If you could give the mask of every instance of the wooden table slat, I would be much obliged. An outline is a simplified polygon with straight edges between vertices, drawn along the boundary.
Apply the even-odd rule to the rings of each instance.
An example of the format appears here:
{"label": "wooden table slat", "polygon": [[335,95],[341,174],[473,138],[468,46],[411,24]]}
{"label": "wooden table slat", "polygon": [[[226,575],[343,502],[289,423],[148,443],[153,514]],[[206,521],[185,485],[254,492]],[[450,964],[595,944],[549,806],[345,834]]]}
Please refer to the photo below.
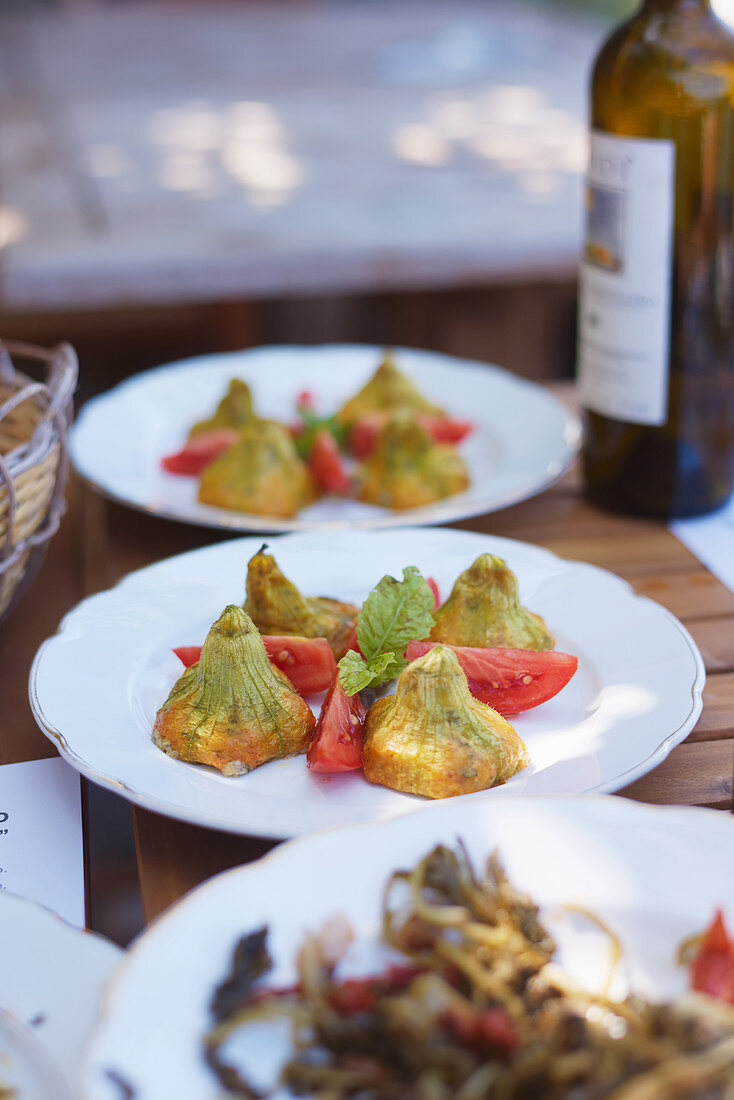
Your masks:
{"label": "wooden table slat", "polygon": [[734,671],[734,624],[730,617],[719,617],[688,620],[686,624],[701,652],[708,673]]}
{"label": "wooden table slat", "polygon": [[240,836],[203,828],[167,818],[137,807],[134,812],[136,845],[143,889],[143,906],[146,921],[150,921],[184,894],[204,880],[231,867],[257,859],[272,849],[276,842],[258,838]]}
{"label": "wooden table slat", "polygon": [[701,741],[721,739],[734,736],[734,673],[719,673],[708,676],[703,695],[704,708],[696,728],[689,737],[688,741]]}
{"label": "wooden table slat", "polygon": [[648,596],[669,609],[672,613],[685,622],[703,618],[728,616],[730,619],[734,614],[734,594],[707,571],[702,569],[694,572],[674,573],[653,577],[640,577],[635,579],[635,588],[640,594]]}
{"label": "wooden table slat", "polygon": [[645,776],[619,791],[620,795],[642,801],[658,804],[701,806],[731,811],[733,807],[734,785],[732,778],[734,767],[734,738],[715,742],[692,743],[688,741],[674,749],[663,763]]}

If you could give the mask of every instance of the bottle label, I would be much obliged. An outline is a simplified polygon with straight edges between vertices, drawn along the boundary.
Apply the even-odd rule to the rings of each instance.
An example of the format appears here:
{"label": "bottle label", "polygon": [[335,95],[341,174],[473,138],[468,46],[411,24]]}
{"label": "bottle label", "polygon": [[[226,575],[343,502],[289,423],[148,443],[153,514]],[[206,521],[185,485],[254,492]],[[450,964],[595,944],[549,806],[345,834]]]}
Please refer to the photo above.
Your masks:
{"label": "bottle label", "polygon": [[620,421],[661,426],[667,419],[674,197],[675,145],[671,140],[622,138],[593,130],[586,190],[586,231],[580,277],[578,381],[581,401],[588,408]]}

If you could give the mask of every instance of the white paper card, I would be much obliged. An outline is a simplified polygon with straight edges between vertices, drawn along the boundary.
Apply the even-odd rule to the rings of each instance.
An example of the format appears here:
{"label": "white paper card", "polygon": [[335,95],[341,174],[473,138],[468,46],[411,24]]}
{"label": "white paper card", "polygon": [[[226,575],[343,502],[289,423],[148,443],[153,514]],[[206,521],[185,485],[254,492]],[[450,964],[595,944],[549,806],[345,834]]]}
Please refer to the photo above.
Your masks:
{"label": "white paper card", "polygon": [[74,925],[85,927],[84,861],[82,829],[80,776],[60,757],[0,766],[0,888],[43,904]]}
{"label": "white paper card", "polygon": [[670,529],[699,559],[709,570],[731,590],[734,591],[734,497],[727,506],[711,515],[693,519],[673,521],[670,525]]}

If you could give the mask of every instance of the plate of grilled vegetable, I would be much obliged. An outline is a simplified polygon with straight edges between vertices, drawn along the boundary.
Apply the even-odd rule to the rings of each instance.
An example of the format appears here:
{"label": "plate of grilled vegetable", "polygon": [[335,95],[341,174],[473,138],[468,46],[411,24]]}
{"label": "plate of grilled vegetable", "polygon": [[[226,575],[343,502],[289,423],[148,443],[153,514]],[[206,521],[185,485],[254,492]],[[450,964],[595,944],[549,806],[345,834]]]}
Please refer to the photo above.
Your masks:
{"label": "plate of grilled vegetable", "polygon": [[87,599],[69,614],[36,656],[31,675],[31,703],[38,723],[69,761],[88,777],[155,811],[234,832],[284,838],[329,826],[389,817],[448,797],[476,800],[526,793],[574,793],[616,790],[653,767],[691,730],[700,712],[704,672],[701,656],[684,627],[668,612],[609,573],[520,542],[453,530],[404,529],[398,532],[297,533],[271,540],[241,539],[190,552],[131,574],[115,588]]}
{"label": "plate of grilled vegetable", "polygon": [[721,812],[686,808],[656,808],[612,798],[520,798],[440,806],[385,822],[326,831],[285,844],[262,860],[217,876],[185,897],[141,936],[120,965],[86,1056],[84,1079],[86,1100],[118,1100],[122,1095],[157,1100],[179,1095],[191,1100],[309,1096],[332,1100],[528,1100],[710,1100],[731,1095],[734,1079],[734,879],[721,875],[721,857],[734,843],[734,820]]}
{"label": "plate of grilled vegetable", "polygon": [[539,492],[567,469],[578,448],[579,421],[545,389],[491,366],[425,351],[352,345],[275,346],[190,359],[136,375],[84,406],[69,439],[71,459],[83,477],[109,497],[154,514],[202,525],[240,530],[277,531],[433,524],[495,510]]}

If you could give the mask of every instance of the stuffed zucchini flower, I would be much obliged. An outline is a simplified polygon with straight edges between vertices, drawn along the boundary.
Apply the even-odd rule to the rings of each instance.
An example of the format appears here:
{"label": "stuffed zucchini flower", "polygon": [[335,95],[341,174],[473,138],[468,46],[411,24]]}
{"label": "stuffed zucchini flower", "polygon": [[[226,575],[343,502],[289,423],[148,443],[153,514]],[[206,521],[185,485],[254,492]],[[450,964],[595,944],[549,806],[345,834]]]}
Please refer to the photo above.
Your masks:
{"label": "stuffed zucchini flower", "polygon": [[261,632],[268,635],[296,635],[309,638],[322,637],[327,639],[337,660],[344,655],[352,639],[359,609],[355,606],[329,597],[306,597],[281,571],[272,555],[265,553],[265,546],[248,563],[245,609]]}
{"label": "stuffed zucchini flower", "polygon": [[316,499],[318,494],[312,475],[297,454],[291,435],[283,426],[272,421],[254,420],[243,428],[236,442],[203,470],[199,488],[199,500],[203,503],[223,508],[260,515],[288,518]]}
{"label": "stuffed zucchini flower", "polygon": [[261,636],[250,618],[242,608],[230,604],[212,626],[203,645],[200,660],[184,672],[157,714],[153,734],[155,744],[169,755],[183,761],[210,765],[229,776],[244,774],[268,761],[301,753],[308,747],[316,722],[314,715],[283,673],[270,662]]}
{"label": "stuffed zucchini flower", "polygon": [[189,433],[190,440],[202,434],[226,428],[239,429],[243,427],[254,419],[253,403],[250,388],[244,381],[234,378],[230,382],[227,394],[220,401],[215,412],[212,416],[194,424]]}
{"label": "stuffed zucchini flower", "polygon": [[359,498],[366,502],[395,509],[416,508],[450,496],[465,489],[469,483],[467,467],[462,457],[453,446],[433,442],[426,431],[408,414],[401,414],[390,419],[385,425],[378,439],[375,451],[363,465]]}
{"label": "stuffed zucchini flower", "polygon": [[411,664],[400,674],[395,695],[382,698],[374,703],[367,714],[363,753],[363,773],[370,782],[430,798],[441,798],[483,790],[505,781],[530,762],[526,748],[513,727],[494,710],[471,696],[466,678],[454,653],[446,647],[437,646]]}
{"label": "stuffed zucchini flower", "polygon": [[524,608],[520,602],[517,577],[500,557],[486,553],[479,556],[470,567],[459,575],[447,600],[434,612],[435,624],[430,634],[430,640],[458,646],[506,648],[539,651],[553,649],[555,642],[544,621],[540,616]]}
{"label": "stuffed zucchini flower", "polygon": [[420,392],[411,380],[396,367],[391,354],[388,352],[374,374],[361,390],[343,405],[336,415],[342,424],[351,424],[370,414],[381,412],[407,411],[442,417],[446,415],[444,410],[428,401]]}

